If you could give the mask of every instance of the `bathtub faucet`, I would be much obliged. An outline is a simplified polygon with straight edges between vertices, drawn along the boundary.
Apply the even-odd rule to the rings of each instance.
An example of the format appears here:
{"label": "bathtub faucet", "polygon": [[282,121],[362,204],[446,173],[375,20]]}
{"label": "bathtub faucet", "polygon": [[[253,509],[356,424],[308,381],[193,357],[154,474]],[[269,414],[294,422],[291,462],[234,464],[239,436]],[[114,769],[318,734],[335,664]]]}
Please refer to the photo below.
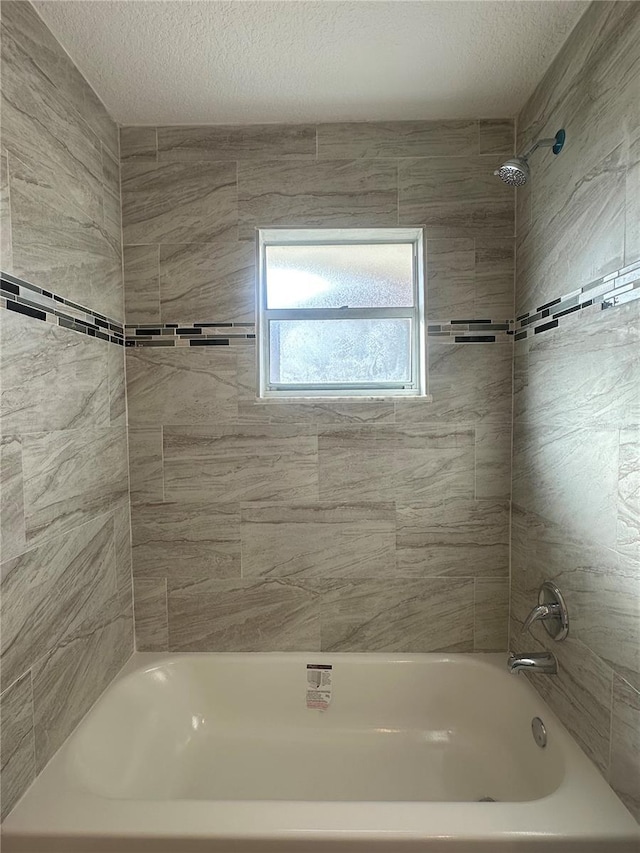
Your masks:
{"label": "bathtub faucet", "polygon": [[507,663],[509,672],[517,674],[522,671],[553,675],[557,674],[557,662],[555,656],[551,653],[547,652],[515,654],[510,652]]}

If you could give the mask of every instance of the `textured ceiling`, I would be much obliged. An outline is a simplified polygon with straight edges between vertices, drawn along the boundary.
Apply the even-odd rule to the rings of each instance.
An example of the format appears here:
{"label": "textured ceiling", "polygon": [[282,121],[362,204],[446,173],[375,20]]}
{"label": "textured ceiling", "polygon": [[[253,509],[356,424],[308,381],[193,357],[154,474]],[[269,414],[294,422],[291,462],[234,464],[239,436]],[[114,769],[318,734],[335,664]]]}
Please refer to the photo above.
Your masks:
{"label": "textured ceiling", "polygon": [[155,0],[41,0],[33,4],[103,100],[114,119],[124,124],[158,124],[299,122],[433,118],[500,117],[516,115],[589,3],[523,0],[452,2],[445,0],[275,0],[175,0],[166,3]]}

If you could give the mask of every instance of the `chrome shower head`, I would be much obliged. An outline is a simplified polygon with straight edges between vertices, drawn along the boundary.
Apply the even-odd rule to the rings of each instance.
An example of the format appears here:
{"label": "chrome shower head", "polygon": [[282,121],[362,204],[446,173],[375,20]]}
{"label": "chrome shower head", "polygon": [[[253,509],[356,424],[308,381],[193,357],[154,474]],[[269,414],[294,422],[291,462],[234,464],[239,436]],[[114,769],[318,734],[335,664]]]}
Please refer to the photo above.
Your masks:
{"label": "chrome shower head", "polygon": [[520,187],[527,183],[530,176],[530,170],[528,159],[534,151],[541,147],[551,147],[555,155],[559,154],[565,143],[566,135],[563,128],[556,133],[555,137],[538,140],[528,149],[523,153],[503,163],[493,174],[497,176],[505,183],[512,186]]}
{"label": "chrome shower head", "polygon": [[507,161],[500,166],[494,173],[505,183],[512,186],[523,186],[529,178],[530,174],[530,170],[527,158],[523,156],[520,156]]}

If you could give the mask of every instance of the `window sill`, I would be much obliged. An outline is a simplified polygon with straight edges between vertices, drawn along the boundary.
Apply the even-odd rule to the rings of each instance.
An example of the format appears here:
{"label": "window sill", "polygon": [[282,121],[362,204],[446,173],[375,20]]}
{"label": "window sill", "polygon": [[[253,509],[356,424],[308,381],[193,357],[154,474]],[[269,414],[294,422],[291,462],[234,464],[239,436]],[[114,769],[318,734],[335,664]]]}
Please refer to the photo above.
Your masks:
{"label": "window sill", "polygon": [[331,396],[327,395],[303,396],[271,397],[258,397],[254,398],[254,402],[259,405],[281,405],[305,403],[313,403],[326,402],[330,403],[359,402],[387,402],[397,400],[418,400],[429,403],[434,401],[431,394],[424,395],[374,395],[370,396],[362,395],[355,395],[351,396],[345,395]]}

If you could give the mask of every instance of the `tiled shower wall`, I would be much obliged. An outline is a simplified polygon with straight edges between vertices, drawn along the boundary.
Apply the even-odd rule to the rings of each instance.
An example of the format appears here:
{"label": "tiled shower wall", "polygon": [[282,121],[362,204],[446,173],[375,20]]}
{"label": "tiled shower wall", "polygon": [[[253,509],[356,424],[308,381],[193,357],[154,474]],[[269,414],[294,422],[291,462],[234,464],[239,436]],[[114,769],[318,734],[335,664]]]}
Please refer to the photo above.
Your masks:
{"label": "tiled shower wall", "polygon": [[[0,301],[2,532],[1,764],[3,817],[49,759],[131,653],[133,645],[124,364],[124,348],[79,322],[85,334],[65,328],[62,314],[84,318],[79,305],[119,321],[123,321],[118,130],[100,102],[28,2],[2,2],[2,8],[1,267],[16,279],[3,279]],[[33,288],[21,289],[16,280],[25,279]]]}
{"label": "tiled shower wall", "polygon": [[[474,121],[288,126],[122,128],[121,155],[127,337],[127,362],[136,630],[139,649],[201,650],[462,651],[507,649],[512,345],[505,322],[513,318],[514,193],[491,175],[496,164],[514,148],[512,121]],[[434,402],[416,399],[266,403],[256,401],[254,322],[254,239],[256,226],[359,227],[427,224],[430,388]]]}
{"label": "tiled shower wall", "polygon": [[[538,676],[531,679],[635,815],[640,818],[640,300],[629,301],[640,282],[640,3],[593,3],[517,120],[519,149],[538,135],[552,136],[560,126],[567,128],[567,147],[557,159],[547,151],[534,154],[532,181],[518,192],[516,314],[535,316],[537,308],[625,267],[636,267],[617,279],[625,282],[604,309],[589,297],[612,288],[606,282],[585,292],[587,307],[563,316],[555,329],[516,340],[513,482],[511,641],[519,650],[535,650],[544,645],[557,655],[560,671],[557,678]],[[570,637],[560,645],[550,640],[541,625],[534,627],[533,636],[519,637],[522,620],[537,600],[537,588],[547,577],[555,580],[566,595],[571,619]]]}

